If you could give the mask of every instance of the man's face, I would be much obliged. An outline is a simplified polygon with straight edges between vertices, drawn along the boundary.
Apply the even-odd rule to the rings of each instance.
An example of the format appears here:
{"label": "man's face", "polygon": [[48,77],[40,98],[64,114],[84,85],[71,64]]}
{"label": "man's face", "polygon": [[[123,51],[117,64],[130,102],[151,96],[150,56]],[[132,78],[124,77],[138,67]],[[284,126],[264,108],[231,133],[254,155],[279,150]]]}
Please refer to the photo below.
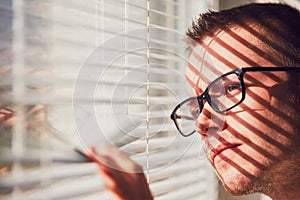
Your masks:
{"label": "man's face", "polygon": [[[201,136],[207,147],[207,156],[218,176],[228,191],[234,194],[244,194],[252,192],[260,192],[261,186],[271,180],[272,173],[276,172],[273,166],[290,158],[299,151],[299,136],[296,135],[293,125],[297,123],[293,118],[294,112],[292,107],[287,105],[287,100],[291,92],[288,86],[286,73],[282,72],[246,72],[244,78],[246,90],[246,99],[240,104],[224,114],[217,114],[206,102],[202,112],[197,120],[197,131]],[[187,69],[186,74],[187,81],[192,90],[192,96],[198,96],[203,92],[209,83],[221,75],[238,68],[255,66],[276,67],[270,59],[261,52],[262,50],[256,46],[257,39],[244,29],[234,29],[227,32],[222,32],[213,38],[208,37],[200,44],[194,48],[190,58],[190,64]]]}

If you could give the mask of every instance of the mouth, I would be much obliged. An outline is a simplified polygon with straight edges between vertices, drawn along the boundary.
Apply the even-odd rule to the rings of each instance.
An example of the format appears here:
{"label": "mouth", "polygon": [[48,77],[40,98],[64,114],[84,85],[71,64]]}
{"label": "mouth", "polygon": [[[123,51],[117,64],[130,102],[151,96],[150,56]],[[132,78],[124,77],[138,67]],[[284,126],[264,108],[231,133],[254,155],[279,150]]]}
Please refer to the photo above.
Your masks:
{"label": "mouth", "polygon": [[224,151],[229,149],[233,149],[241,145],[242,144],[229,144],[223,145],[225,144],[221,144],[219,145],[215,148],[211,149],[210,156],[213,163],[214,163],[214,161],[216,157],[217,156]]}

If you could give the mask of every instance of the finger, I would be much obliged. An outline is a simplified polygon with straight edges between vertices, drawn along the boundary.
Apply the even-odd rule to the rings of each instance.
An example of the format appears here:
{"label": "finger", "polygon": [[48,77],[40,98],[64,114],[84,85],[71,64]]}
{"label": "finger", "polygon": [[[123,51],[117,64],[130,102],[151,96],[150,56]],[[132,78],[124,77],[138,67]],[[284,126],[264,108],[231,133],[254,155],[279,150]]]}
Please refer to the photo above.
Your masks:
{"label": "finger", "polygon": [[103,157],[105,157],[108,159],[113,159],[114,163],[116,163],[116,167],[115,168],[119,170],[124,171],[131,173],[141,173],[143,172],[143,168],[135,162],[125,153],[116,147],[111,145],[103,145],[100,147],[95,149],[97,153]]}

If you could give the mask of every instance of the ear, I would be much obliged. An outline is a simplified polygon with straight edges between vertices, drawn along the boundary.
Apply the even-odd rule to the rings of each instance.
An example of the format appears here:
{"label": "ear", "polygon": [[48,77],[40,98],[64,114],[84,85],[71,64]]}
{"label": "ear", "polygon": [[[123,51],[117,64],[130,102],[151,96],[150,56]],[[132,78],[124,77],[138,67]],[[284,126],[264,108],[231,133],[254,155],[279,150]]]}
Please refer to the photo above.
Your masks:
{"label": "ear", "polygon": [[289,96],[289,102],[297,105],[298,107],[299,105],[300,99],[299,90],[297,93]]}
{"label": "ear", "polygon": [[291,102],[296,102],[294,103],[298,102],[299,104],[300,92],[300,73],[297,73],[297,70],[295,74],[288,74],[289,78],[289,85],[293,94],[291,98]]}

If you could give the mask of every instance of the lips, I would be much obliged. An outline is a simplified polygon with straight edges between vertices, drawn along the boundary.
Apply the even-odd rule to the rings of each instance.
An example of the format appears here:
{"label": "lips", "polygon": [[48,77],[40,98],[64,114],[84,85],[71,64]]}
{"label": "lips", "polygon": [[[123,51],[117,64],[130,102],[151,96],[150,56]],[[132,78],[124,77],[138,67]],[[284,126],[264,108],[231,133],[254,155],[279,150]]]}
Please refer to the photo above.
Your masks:
{"label": "lips", "polygon": [[241,145],[242,144],[229,144],[223,145],[225,144],[221,144],[219,145],[215,148],[211,149],[210,156],[213,162],[214,162],[215,157],[224,151],[228,149],[232,149],[237,147]]}

